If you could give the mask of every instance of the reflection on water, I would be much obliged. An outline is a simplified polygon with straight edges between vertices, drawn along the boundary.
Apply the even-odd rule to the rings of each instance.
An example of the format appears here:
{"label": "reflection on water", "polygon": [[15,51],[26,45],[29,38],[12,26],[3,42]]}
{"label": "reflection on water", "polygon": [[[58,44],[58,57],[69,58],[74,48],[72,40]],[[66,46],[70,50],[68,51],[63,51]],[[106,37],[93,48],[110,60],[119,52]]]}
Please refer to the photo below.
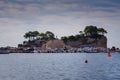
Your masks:
{"label": "reflection on water", "polygon": [[[2,54],[0,56],[0,80],[120,80],[120,54],[112,54],[112,57],[107,57],[107,55],[105,54],[84,54],[77,54],[71,53],[69,54],[4,54],[6,55]],[[88,63],[87,64],[83,62],[86,58],[88,61]]]}

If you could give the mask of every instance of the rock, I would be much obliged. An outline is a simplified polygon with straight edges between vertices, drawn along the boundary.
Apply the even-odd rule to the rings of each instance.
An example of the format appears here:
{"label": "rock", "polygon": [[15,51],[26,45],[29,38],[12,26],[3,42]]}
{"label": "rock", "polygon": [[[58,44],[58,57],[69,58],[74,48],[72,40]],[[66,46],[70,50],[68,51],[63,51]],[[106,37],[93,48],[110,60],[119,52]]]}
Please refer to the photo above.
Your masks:
{"label": "rock", "polygon": [[66,43],[66,44],[71,46],[72,47],[79,48],[81,44],[82,45],[85,45],[83,44],[88,45],[89,44],[94,46],[95,47],[100,47],[107,48],[107,38],[104,36],[99,37],[101,38],[96,38],[98,39],[88,37],[82,38],[78,40],[74,41],[68,40]]}
{"label": "rock", "polygon": [[61,40],[57,39],[54,39],[49,41],[45,44],[44,44],[42,48],[53,48],[51,49],[57,48],[61,48],[65,47],[65,43]]}

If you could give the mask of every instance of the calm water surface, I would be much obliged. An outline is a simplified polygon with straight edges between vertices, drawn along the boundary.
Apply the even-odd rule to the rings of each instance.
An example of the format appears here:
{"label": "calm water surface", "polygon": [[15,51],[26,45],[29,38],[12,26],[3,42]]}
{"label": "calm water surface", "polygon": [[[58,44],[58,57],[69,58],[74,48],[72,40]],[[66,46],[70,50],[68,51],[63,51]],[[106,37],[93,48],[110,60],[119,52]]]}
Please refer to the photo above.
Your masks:
{"label": "calm water surface", "polygon": [[[120,80],[120,54],[116,53],[117,54],[112,54],[112,57],[107,57],[107,55],[105,54],[99,53],[97,54],[93,53],[95,54],[75,53],[69,53],[67,54],[0,54],[0,80]],[[88,61],[88,63],[87,64],[83,62],[86,58]]]}

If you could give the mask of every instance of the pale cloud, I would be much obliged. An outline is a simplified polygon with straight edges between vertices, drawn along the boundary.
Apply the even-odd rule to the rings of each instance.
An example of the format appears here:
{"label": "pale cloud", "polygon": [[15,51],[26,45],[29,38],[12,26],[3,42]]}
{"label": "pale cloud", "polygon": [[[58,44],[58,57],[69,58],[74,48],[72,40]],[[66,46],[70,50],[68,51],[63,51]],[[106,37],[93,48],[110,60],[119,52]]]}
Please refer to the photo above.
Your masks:
{"label": "pale cloud", "polygon": [[[62,0],[60,1],[56,0],[58,1],[51,0],[47,1],[49,0],[42,1],[38,0],[33,1],[35,0],[13,0],[14,1],[22,1],[22,3],[13,2],[15,3],[13,3],[9,1],[9,3],[5,3],[4,1],[1,1],[0,7],[2,7],[2,13],[0,9],[1,14],[5,13],[7,15],[14,17],[28,17],[35,16],[33,17],[39,16],[48,15],[52,14],[50,15],[57,15],[59,16],[65,14],[65,13],[69,15],[70,14],[73,12],[77,12],[79,13],[83,12],[87,14],[88,12],[88,14],[91,13],[101,12],[102,14],[104,13],[109,12],[109,14],[118,13],[119,11],[119,7],[118,3],[112,3],[107,1],[105,2],[104,0],[104,5],[106,2],[106,4],[110,3],[114,6],[109,7],[111,6],[99,6],[95,7],[97,4],[94,5],[94,3],[88,3],[82,0],[79,1],[79,0],[72,1],[74,0],[68,1],[69,0],[64,1]],[[31,1],[36,2],[34,1],[38,1],[41,3],[29,3]],[[72,16],[85,16],[83,15],[75,15],[75,14]],[[97,15],[101,16],[99,15],[102,15],[98,13],[99,14],[95,14]],[[50,2],[53,1],[53,3],[47,3]],[[28,1],[28,4],[27,2],[25,1]],[[102,1],[97,1],[100,2]]]}
{"label": "pale cloud", "polygon": [[[114,32],[119,32],[120,10],[120,4],[119,6],[120,1],[118,0],[91,0],[93,1],[87,0],[0,0],[0,30],[1,34],[0,35],[1,39],[0,42],[4,42],[0,44],[4,45],[5,41],[10,44],[16,44],[22,42],[23,40],[23,34],[28,31],[33,30],[37,30],[41,32],[44,32],[48,30],[53,31],[58,37],[66,35],[73,35],[78,33],[78,31],[83,30],[86,25],[95,25],[99,27],[104,27],[107,31],[108,29],[109,34],[107,35],[110,39],[111,41],[111,36],[117,34]],[[15,37],[17,41],[13,43],[12,43],[12,39],[14,41],[13,37]],[[110,46],[115,43],[108,41],[109,42],[108,45]],[[10,38],[11,34],[12,36],[11,40],[7,41],[8,37]],[[115,40],[115,36],[113,39],[117,42],[119,42]]]}
{"label": "pale cloud", "polygon": [[16,19],[11,18],[13,19],[10,18],[0,18],[0,23],[3,24],[7,24],[5,25],[9,24],[16,25],[25,24],[23,21]]}

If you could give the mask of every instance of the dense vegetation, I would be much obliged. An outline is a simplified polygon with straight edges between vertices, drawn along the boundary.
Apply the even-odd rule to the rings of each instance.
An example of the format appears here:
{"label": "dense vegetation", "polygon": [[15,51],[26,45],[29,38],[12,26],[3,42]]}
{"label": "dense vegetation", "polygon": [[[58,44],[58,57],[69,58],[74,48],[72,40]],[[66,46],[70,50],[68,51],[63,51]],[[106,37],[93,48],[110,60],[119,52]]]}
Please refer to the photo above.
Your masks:
{"label": "dense vegetation", "polygon": [[37,31],[28,31],[30,32],[26,32],[24,36],[27,40],[28,37],[29,41],[32,41],[38,39],[47,41],[51,39],[54,39],[55,36],[53,35],[55,34],[49,31],[44,32],[46,33],[40,33]]}
{"label": "dense vegetation", "polygon": [[[28,41],[24,41],[23,44],[19,44],[18,46],[20,47],[23,46],[21,47],[26,46],[24,47],[29,46],[42,46],[42,44],[47,42],[48,41],[52,39],[55,39],[55,34],[50,31],[46,31],[45,33],[41,33],[37,31],[28,31],[30,32],[26,32],[24,35],[24,38],[28,39]],[[91,26],[86,26],[84,30],[83,31],[79,31],[79,34],[69,36],[65,36],[61,37],[61,41],[62,39],[65,43],[69,40],[72,41],[76,41],[80,39],[83,39],[83,43],[86,37],[95,38],[96,39],[101,37],[104,36],[105,32],[106,34],[107,32],[105,29],[101,28],[97,28],[96,26],[90,25]]]}
{"label": "dense vegetation", "polygon": [[23,47],[36,46],[42,46],[43,43],[45,43],[50,40],[55,38],[55,37],[54,33],[50,32],[51,31],[47,31],[44,33],[40,33],[37,31],[28,31],[30,32],[26,32],[24,35],[24,38],[29,40],[27,41],[23,41],[23,44],[18,44],[18,47]]}
{"label": "dense vegetation", "polygon": [[91,26],[86,26],[84,30],[83,31],[79,31],[79,34],[69,36],[65,36],[61,37],[61,41],[62,39],[65,43],[67,40],[71,40],[74,41],[79,39],[82,38],[88,37],[97,39],[98,38],[102,38],[100,37],[104,36],[105,32],[106,34],[107,32],[105,29],[101,28],[97,28],[96,26],[90,25]]}

